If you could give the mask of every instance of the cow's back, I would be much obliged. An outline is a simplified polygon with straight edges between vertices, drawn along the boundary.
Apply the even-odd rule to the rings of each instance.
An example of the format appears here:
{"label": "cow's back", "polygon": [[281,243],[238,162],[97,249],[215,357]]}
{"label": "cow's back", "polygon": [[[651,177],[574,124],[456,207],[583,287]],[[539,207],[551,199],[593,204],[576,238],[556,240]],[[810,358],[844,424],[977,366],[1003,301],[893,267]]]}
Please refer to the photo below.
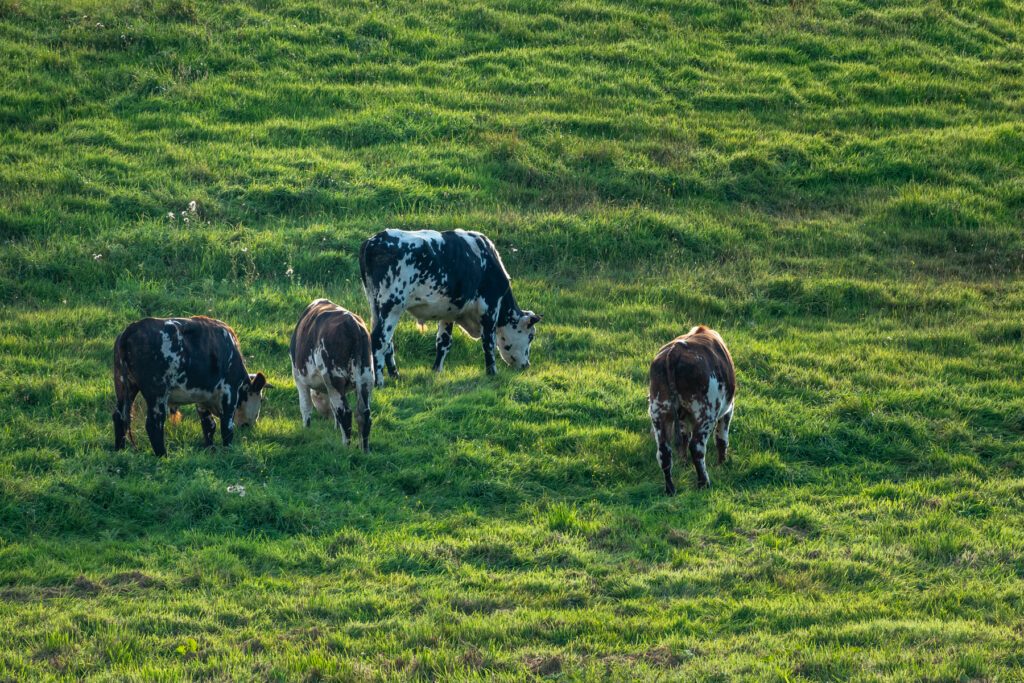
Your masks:
{"label": "cow's back", "polygon": [[706,397],[710,394],[724,393],[725,403],[731,403],[735,395],[735,372],[730,353],[719,335],[709,328],[698,326],[688,333],[677,338],[660,349],[651,365],[651,386],[662,385],[661,391],[676,396],[685,403]]}
{"label": "cow's back", "polygon": [[115,342],[115,362],[122,362],[140,386],[170,384],[199,389],[210,389],[223,380],[237,384],[245,375],[243,361],[237,338],[233,330],[223,322],[204,316],[198,316],[191,318],[146,318],[129,324]]}
{"label": "cow's back", "polygon": [[353,364],[358,367],[372,368],[372,361],[369,331],[361,318],[357,315],[340,307],[325,298],[311,303],[302,314],[293,333],[290,347],[293,364],[301,368],[318,348],[323,350],[324,361],[346,371]]}

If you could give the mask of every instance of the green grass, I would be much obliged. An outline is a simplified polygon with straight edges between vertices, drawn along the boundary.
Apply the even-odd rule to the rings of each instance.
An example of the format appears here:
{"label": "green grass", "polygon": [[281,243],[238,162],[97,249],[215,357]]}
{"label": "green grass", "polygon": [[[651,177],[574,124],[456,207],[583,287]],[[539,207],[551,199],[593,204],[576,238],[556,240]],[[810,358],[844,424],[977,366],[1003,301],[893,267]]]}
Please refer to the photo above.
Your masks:
{"label": "green grass", "polygon": [[[1019,2],[613,2],[609,0],[470,2],[257,2],[0,0],[0,631],[0,679],[419,679],[1016,680],[1024,676],[1024,173],[1024,6]],[[404,378],[375,393],[371,453],[345,448],[325,420],[301,430],[286,340],[305,303],[322,295],[366,315],[355,254],[362,239],[382,227],[481,229],[498,243],[522,305],[544,313],[529,372],[485,376],[479,346],[458,334],[444,375],[431,374],[433,338],[405,319],[395,338]],[[138,316],[210,314],[234,325],[251,365],[275,382],[259,424],[228,449],[204,450],[193,410],[169,432],[170,457],[154,460],[138,423],[142,449],[112,452],[112,339]],[[646,367],[659,345],[700,322],[719,329],[733,350],[740,382],[730,465],[710,468],[711,492],[694,491],[692,469],[677,461],[678,497],[664,498],[646,414]]]}

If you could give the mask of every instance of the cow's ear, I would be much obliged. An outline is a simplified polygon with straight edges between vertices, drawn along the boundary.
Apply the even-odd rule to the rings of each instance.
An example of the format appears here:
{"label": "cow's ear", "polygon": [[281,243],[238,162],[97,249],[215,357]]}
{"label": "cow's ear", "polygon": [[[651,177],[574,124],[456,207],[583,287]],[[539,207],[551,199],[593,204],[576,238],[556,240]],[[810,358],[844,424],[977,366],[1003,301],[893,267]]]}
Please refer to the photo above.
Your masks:
{"label": "cow's ear", "polygon": [[252,389],[256,392],[260,392],[267,385],[266,378],[260,371],[254,375],[250,375]]}
{"label": "cow's ear", "polygon": [[530,311],[525,311],[526,315],[528,319],[527,327],[531,327],[540,322],[543,318],[543,316],[539,314],[536,314]]}

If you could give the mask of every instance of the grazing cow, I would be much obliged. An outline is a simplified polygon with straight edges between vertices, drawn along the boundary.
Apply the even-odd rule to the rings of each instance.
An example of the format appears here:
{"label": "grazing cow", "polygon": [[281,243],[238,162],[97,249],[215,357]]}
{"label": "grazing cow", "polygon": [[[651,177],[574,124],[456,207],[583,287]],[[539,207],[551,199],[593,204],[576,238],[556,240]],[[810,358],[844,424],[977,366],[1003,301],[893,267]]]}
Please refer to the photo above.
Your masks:
{"label": "grazing cow", "polygon": [[399,376],[394,355],[393,335],[402,312],[407,310],[421,325],[426,321],[438,321],[434,370],[441,371],[452,340],[453,324],[458,324],[470,337],[482,339],[487,374],[496,373],[494,350],[496,345],[501,358],[509,365],[521,369],[528,369],[530,345],[535,335],[535,326],[542,318],[530,311],[520,310],[512,293],[508,274],[494,244],[482,233],[459,230],[440,232],[430,230],[408,231],[390,229],[378,233],[365,241],[360,249],[360,271],[372,318],[372,337],[376,385],[383,386],[385,364],[391,377]]}
{"label": "grazing cow", "polygon": [[733,361],[720,335],[713,330],[700,325],[662,347],[655,357],[650,369],[649,409],[659,462],[664,474],[666,494],[673,495],[676,490],[671,477],[672,455],[670,445],[674,442],[677,455],[684,458],[688,446],[696,472],[698,489],[710,486],[704,460],[707,437],[715,427],[719,465],[726,461],[730,425],[733,415],[736,384]]}
{"label": "grazing cow", "polygon": [[113,416],[116,449],[124,449],[126,436],[135,444],[131,428],[132,406],[137,394],[141,393],[147,404],[146,430],[156,456],[165,456],[164,424],[168,417],[176,418],[178,405],[196,403],[206,446],[212,446],[216,427],[214,416],[219,416],[223,446],[231,445],[235,426],[255,423],[259,415],[266,379],[262,373],[248,374],[235,332],[226,323],[203,316],[189,318],[147,318],[131,323],[117,338],[114,348],[114,385],[117,404]]}
{"label": "grazing cow", "polygon": [[293,375],[298,390],[300,411],[304,426],[309,426],[313,408],[326,417],[332,415],[342,432],[343,443],[348,444],[351,437],[352,425],[352,414],[345,395],[350,389],[355,392],[357,405],[356,420],[360,431],[361,447],[366,452],[371,424],[370,403],[374,378],[370,334],[361,318],[325,299],[318,299],[309,304],[300,317],[290,340],[290,352]]}

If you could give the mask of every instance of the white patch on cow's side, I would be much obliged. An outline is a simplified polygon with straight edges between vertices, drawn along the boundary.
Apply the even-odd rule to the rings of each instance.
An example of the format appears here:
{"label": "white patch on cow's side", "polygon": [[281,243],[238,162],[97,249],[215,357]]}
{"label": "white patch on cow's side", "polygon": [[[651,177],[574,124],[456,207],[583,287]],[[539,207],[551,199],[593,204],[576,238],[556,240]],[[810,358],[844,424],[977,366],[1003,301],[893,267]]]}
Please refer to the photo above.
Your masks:
{"label": "white patch on cow's side", "polygon": [[710,408],[709,419],[715,421],[721,418],[727,411],[729,405],[725,385],[719,382],[718,378],[712,374],[709,378],[707,400]]}
{"label": "white patch on cow's side", "polygon": [[317,345],[310,353],[302,369],[305,384],[314,390],[322,391],[326,391],[326,385],[324,377],[325,366],[324,366],[320,352],[322,347]]}
{"label": "white patch on cow's side", "polygon": [[670,411],[672,407],[671,402],[667,400],[661,401],[653,398],[649,398],[649,414],[652,422],[657,422],[666,412]]}
{"label": "white patch on cow's side", "polygon": [[453,230],[470,248],[473,253],[478,259],[482,258],[481,250],[477,240],[476,234],[460,229]]}

